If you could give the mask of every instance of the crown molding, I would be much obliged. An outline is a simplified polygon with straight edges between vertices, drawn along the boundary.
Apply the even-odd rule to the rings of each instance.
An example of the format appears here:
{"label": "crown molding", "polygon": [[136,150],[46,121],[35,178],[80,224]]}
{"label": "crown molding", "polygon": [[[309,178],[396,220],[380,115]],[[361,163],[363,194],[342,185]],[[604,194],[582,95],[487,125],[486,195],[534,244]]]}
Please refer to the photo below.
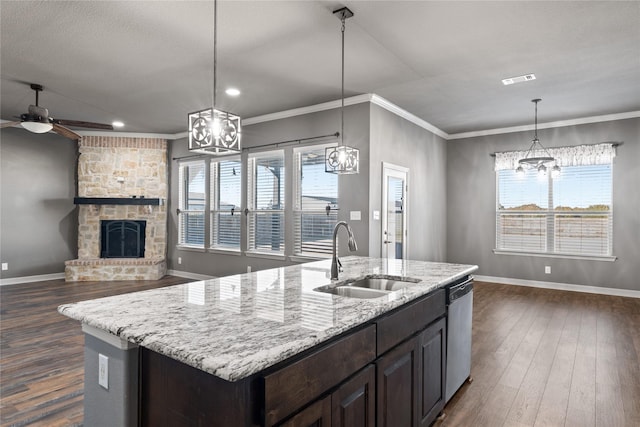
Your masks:
{"label": "crown molding", "polygon": [[[563,127],[611,121],[627,119],[640,117],[640,111],[633,111],[629,112],[596,116],[542,123],[538,123],[538,129],[543,129]],[[448,138],[450,140],[469,138],[475,137],[509,133],[530,131],[534,130],[534,125],[518,126],[477,131],[466,132],[454,134],[450,134]]]}
{"label": "crown molding", "polygon": [[407,120],[426,130],[431,132],[441,137],[446,140],[449,139],[449,135],[443,131],[426,121],[420,118],[385,99],[372,93],[371,98],[372,103],[381,107]]}

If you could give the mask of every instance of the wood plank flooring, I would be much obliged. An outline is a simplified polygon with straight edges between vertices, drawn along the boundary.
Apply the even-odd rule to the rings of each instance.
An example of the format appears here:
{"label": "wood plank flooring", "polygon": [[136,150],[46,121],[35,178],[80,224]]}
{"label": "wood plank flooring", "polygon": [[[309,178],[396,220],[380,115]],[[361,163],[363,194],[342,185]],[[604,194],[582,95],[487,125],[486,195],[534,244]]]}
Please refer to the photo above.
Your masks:
{"label": "wood plank flooring", "polygon": [[81,331],[80,323],[57,313],[56,309],[61,304],[188,282],[189,279],[167,276],[158,281],[80,282],[65,282],[61,280],[4,286],[0,286],[0,426],[80,426],[83,420],[84,348],[84,336]]}
{"label": "wood plank flooring", "polygon": [[[476,282],[474,300],[472,383],[465,384],[445,408],[446,417],[436,423],[438,427],[451,426],[640,426],[640,299],[596,295]],[[127,292],[182,283],[190,280],[167,276],[159,282],[95,282],[69,283],[54,281],[0,287],[0,331],[2,343],[0,365],[0,425],[7,426],[79,426],[83,421],[83,336],[78,323],[56,313],[59,304]]]}
{"label": "wood plank flooring", "polygon": [[538,426],[623,426],[640,427],[640,299],[598,295],[475,282],[471,384],[467,382],[445,407],[445,417],[437,422],[436,426],[507,426],[511,427]]}

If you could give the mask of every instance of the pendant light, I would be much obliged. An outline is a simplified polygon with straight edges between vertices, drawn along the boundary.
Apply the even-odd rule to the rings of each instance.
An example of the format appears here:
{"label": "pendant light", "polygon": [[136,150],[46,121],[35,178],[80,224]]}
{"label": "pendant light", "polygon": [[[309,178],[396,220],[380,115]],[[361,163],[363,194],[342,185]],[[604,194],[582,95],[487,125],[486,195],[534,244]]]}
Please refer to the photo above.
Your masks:
{"label": "pendant light", "polygon": [[344,144],[344,71],[345,65],[344,55],[345,49],[344,45],[345,35],[345,20],[353,16],[353,12],[345,6],[333,12],[334,15],[340,19],[341,23],[342,47],[342,65],[341,69],[342,73],[341,86],[341,120],[340,143],[337,147],[330,147],[325,149],[325,172],[340,174],[359,174],[359,149],[348,146]]}
{"label": "pendant light", "polygon": [[216,109],[217,63],[217,0],[214,0],[213,29],[213,80],[212,107],[191,113],[188,116],[189,150],[214,155],[241,153],[241,118],[237,115]]}
{"label": "pendant light", "polygon": [[[547,166],[544,164],[557,161],[551,156],[549,152],[540,142],[537,135],[537,117],[538,103],[542,100],[538,98],[531,100],[535,105],[535,116],[534,137],[530,146],[524,157],[518,161],[519,165],[516,169],[516,173],[519,175],[525,175],[525,169],[537,169],[539,176],[545,176],[547,171]],[[557,178],[560,173],[560,168],[557,164],[552,167],[552,177]]]}

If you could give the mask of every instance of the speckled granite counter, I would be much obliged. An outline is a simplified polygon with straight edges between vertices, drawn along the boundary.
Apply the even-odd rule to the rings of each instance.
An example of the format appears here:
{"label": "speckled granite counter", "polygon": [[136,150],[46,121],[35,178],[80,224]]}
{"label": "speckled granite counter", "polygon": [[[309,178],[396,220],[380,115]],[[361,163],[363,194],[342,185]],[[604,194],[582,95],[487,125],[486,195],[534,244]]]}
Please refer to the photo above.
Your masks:
{"label": "speckled granite counter", "polygon": [[420,283],[376,299],[353,299],[312,290],[330,283],[330,260],[321,261],[157,289],[62,305],[57,310],[64,315],[229,381],[236,381],[247,377],[368,321],[380,315],[475,271],[477,266],[468,265],[356,257],[341,258],[344,270],[340,275],[340,281],[372,275],[418,278]]}

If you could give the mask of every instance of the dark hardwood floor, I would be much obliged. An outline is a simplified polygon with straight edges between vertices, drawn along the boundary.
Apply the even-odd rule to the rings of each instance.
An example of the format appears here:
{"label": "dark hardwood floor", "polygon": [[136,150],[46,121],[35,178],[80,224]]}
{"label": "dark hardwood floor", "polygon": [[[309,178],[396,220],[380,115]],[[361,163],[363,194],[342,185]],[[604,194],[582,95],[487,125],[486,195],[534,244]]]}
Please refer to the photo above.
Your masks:
{"label": "dark hardwood floor", "polygon": [[[472,383],[465,384],[445,408],[445,418],[437,422],[437,426],[640,426],[640,299],[616,297],[539,289],[476,282],[474,308]],[[69,283],[54,281],[0,287],[0,332],[2,341],[0,367],[0,413],[2,426],[81,426],[83,418],[83,338],[79,323],[56,313],[56,307],[63,303],[187,282],[185,278],[167,277],[157,282],[95,282]]]}
{"label": "dark hardwood floor", "polygon": [[78,282],[65,282],[61,280],[4,286],[0,286],[0,425],[5,426],[77,426],[83,423],[84,337],[81,331],[80,323],[57,313],[57,307],[61,304],[188,282],[192,280],[167,276],[158,281]]}

